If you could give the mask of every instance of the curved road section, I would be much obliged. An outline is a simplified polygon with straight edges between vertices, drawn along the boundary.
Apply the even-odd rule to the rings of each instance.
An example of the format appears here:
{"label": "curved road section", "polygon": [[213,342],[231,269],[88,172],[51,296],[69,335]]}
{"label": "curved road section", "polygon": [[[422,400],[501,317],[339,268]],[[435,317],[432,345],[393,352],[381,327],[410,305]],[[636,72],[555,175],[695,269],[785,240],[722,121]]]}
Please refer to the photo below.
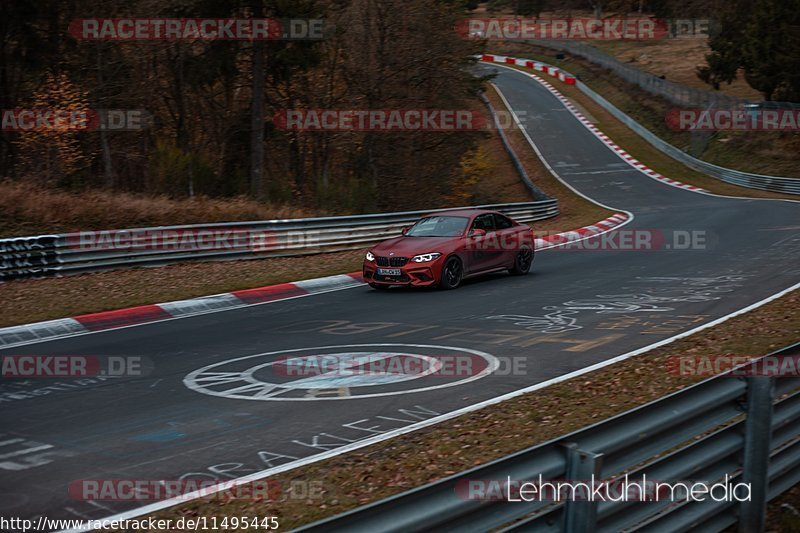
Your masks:
{"label": "curved road section", "polygon": [[[145,375],[74,380],[36,379],[0,381],[0,402],[0,516],[98,519],[151,503],[143,499],[116,501],[84,490],[87,480],[228,480],[296,462],[576,371],[690,330],[769,297],[800,282],[800,203],[726,198],[674,188],[649,178],[625,163],[577,121],[549,91],[522,73],[501,68],[481,67],[499,72],[495,81],[554,171],[575,190],[604,204],[633,213],[636,218],[617,231],[537,254],[532,274],[522,277],[496,275],[470,281],[456,291],[373,291],[365,286],[227,311],[32,344],[3,351],[0,355],[76,355],[140,357],[147,362]],[[336,360],[336,371],[325,363]]]}

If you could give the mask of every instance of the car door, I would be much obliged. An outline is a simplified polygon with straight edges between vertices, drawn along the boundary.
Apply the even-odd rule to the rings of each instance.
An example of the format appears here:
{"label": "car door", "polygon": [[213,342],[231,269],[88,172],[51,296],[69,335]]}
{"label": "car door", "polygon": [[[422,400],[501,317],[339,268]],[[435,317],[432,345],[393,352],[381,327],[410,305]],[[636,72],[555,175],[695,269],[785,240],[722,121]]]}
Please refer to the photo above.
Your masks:
{"label": "car door", "polygon": [[517,252],[520,246],[519,229],[510,219],[500,214],[494,214],[495,228],[498,243],[501,251],[497,258],[498,262],[498,266],[505,266],[512,265],[516,257]]}
{"label": "car door", "polygon": [[[497,252],[491,249],[495,247],[496,236],[495,233],[495,223],[492,213],[477,215],[473,221],[467,238],[469,239],[467,247],[469,260],[468,270],[472,273],[486,270],[492,268],[492,264],[496,257]],[[486,231],[486,235],[480,236],[476,236],[472,235],[472,230],[481,229]]]}

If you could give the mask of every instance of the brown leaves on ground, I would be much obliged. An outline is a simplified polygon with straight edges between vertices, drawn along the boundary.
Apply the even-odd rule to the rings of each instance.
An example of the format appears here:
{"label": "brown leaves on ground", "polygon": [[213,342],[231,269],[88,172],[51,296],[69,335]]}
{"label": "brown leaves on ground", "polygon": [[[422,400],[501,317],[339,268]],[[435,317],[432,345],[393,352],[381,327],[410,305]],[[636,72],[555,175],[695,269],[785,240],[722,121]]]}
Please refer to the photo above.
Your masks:
{"label": "brown leaves on ground", "polygon": [[33,184],[6,180],[0,182],[0,236],[15,236],[50,233],[63,233],[85,230],[100,230],[173,225],[295,218],[299,218],[324,214],[293,206],[263,204],[243,197],[223,199],[201,197],[180,200],[162,196],[151,196],[100,190],[77,192],[68,192],[41,187]]}

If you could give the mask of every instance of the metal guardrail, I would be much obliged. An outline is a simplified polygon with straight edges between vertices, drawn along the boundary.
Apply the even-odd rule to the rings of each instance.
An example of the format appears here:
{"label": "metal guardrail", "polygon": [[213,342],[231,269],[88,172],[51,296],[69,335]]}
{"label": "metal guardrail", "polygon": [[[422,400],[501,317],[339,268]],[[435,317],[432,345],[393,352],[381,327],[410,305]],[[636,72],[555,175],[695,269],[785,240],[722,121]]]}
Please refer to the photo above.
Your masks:
{"label": "metal guardrail", "polygon": [[[627,81],[637,85],[645,91],[661,96],[676,105],[701,107],[738,108],[750,104],[761,104],[762,102],[730,96],[718,92],[690,87],[685,85],[667,80],[623,62],[589,44],[573,41],[557,41],[535,40],[530,42],[536,45],[570,53],[584,58],[602,67],[610,70]],[[800,103],[786,102],[769,102],[770,109],[800,109]]]}
{"label": "metal guardrail", "polygon": [[[174,226],[85,232],[0,239],[0,282],[21,278],[55,276],[134,267],[157,266],[186,261],[249,259],[305,255],[357,249],[398,234],[403,227],[412,223],[425,214],[465,208],[453,208],[366,215]],[[521,222],[530,222],[558,216],[559,211],[556,199],[540,201],[476,206],[504,213]]]}
{"label": "metal guardrail", "polygon": [[[578,55],[611,70],[628,81],[636,84],[647,91],[664,97],[678,105],[690,105],[706,108],[718,107],[727,108],[737,108],[757,102],[723,95],[709,91],[691,88],[663,80],[653,75],[624,64],[591,46],[581,43],[557,41],[530,41],[534,44]],[[576,85],[581,91],[663,153],[693,169],[734,185],[775,192],[800,195],[800,179],[756,174],[725,168],[703,161],[668,143],[637,122],[579,80]],[[773,107],[783,109],[799,109],[800,104],[783,102],[768,102]]]}
{"label": "metal guardrail", "polygon": [[[800,179],[753,174],[726,168],[711,164],[696,158],[661,139],[620,110],[581,81],[577,81],[574,85],[619,120],[629,127],[663,153],[693,169],[729,183],[750,188],[790,194],[800,194]],[[529,61],[521,59],[516,59],[515,63],[522,66]],[[492,56],[502,58],[506,60],[505,56]]]}
{"label": "metal guardrail", "polygon": [[796,194],[800,195],[800,179],[754,174],[721,167],[696,158],[663,140],[616,107],[581,81],[575,84],[581,91],[660,151],[665,154],[693,169],[732,184],[757,189],[781,193]]}
{"label": "metal guardrail", "polygon": [[[800,482],[800,377],[735,377],[730,372],[709,379],[645,405],[564,436],[467,471],[305,527],[299,531],[393,532],[435,531],[464,532],[497,530],[545,532],[636,531],[674,532],[691,530],[720,531],[738,522],[740,532],[763,531],[766,502]],[[604,501],[551,501],[511,502],[505,499],[477,501],[462,497],[470,481],[514,481],[543,480],[575,481],[620,479],[626,473],[633,479],[668,480],[713,483],[729,478],[730,483],[750,483],[751,501]],[[800,343],[769,355],[775,357],[800,354]]]}

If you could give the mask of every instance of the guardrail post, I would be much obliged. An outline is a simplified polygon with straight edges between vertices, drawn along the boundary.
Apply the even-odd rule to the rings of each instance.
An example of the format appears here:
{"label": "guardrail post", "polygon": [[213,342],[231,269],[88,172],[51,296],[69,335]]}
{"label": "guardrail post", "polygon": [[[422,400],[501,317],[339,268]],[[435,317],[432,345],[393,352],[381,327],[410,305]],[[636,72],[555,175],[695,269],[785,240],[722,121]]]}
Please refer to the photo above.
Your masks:
{"label": "guardrail post", "polygon": [[764,530],[767,498],[769,457],[771,447],[774,389],[774,378],[760,376],[747,378],[747,417],[745,425],[744,459],[742,481],[750,486],[751,500],[742,502],[740,508],[739,533],[756,533]]}
{"label": "guardrail post", "polygon": [[[580,450],[575,442],[567,445],[567,481],[571,482],[588,484],[591,492],[593,482],[600,482],[602,463],[602,454]],[[580,501],[577,496],[565,502],[563,531],[567,533],[593,533],[596,529],[597,508],[598,502],[590,501],[590,494],[586,494],[586,501]]]}

